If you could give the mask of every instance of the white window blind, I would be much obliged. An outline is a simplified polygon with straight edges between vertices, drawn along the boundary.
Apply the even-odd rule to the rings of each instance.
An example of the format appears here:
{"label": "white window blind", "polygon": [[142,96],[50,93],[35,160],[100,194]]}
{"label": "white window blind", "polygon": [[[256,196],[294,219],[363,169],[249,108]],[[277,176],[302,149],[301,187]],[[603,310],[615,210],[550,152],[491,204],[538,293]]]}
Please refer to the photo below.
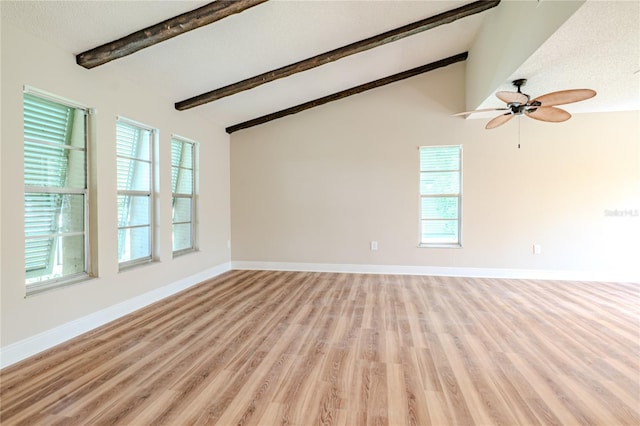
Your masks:
{"label": "white window blind", "polygon": [[38,288],[86,274],[88,270],[86,209],[87,203],[86,154],[86,128],[87,110],[49,99],[26,92],[23,97],[24,131],[24,182],[25,268],[27,288]]}
{"label": "white window blind", "polygon": [[461,178],[462,146],[430,146],[420,148],[420,219],[421,225],[420,244],[426,246],[434,245],[443,246],[459,246],[461,242],[460,230],[461,202],[462,189]]}
{"label": "white window blind", "polygon": [[173,250],[174,254],[190,251],[195,248],[195,155],[195,143],[175,137],[171,141],[172,167],[172,226]]}
{"label": "white window blind", "polygon": [[116,125],[117,171],[118,206],[118,259],[121,267],[150,260],[153,256],[152,248],[153,214],[153,157],[152,153],[155,130],[119,118]]}

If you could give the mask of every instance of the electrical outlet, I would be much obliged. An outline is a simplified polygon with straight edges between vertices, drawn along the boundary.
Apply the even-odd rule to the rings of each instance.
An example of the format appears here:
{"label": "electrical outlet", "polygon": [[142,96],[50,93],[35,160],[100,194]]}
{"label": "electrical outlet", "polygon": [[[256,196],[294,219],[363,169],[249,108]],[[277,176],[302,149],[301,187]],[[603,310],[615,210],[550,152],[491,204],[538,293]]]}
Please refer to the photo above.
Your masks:
{"label": "electrical outlet", "polygon": [[374,251],[378,250],[378,242],[376,241],[371,241],[370,244],[370,248],[373,252]]}
{"label": "electrical outlet", "polygon": [[539,255],[540,253],[541,255],[541,245],[539,244],[534,244],[533,247],[533,254]]}

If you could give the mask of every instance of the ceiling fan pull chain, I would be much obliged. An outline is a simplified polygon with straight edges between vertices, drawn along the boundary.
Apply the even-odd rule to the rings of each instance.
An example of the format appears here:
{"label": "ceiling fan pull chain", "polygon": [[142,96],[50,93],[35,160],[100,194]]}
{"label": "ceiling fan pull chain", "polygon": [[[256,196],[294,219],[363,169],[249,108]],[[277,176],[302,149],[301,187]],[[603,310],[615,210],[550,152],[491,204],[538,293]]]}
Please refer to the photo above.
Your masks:
{"label": "ceiling fan pull chain", "polygon": [[521,118],[519,115],[518,120],[518,149],[520,149],[521,133]]}

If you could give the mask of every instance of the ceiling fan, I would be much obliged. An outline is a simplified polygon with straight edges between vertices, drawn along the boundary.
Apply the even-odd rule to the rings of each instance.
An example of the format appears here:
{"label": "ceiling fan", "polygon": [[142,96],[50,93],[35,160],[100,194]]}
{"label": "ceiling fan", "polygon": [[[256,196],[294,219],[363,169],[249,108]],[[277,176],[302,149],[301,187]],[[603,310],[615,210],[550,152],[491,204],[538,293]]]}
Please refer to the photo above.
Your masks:
{"label": "ceiling fan", "polygon": [[550,122],[560,122],[568,120],[572,115],[568,112],[555,106],[586,100],[595,96],[596,92],[590,89],[577,89],[565,90],[553,92],[543,95],[531,100],[530,96],[521,92],[521,87],[525,85],[527,81],[526,79],[517,79],[511,83],[517,88],[517,92],[503,91],[496,92],[496,97],[507,104],[506,107],[498,108],[489,108],[463,112],[454,115],[454,116],[467,115],[478,112],[495,111],[508,111],[496,117],[489,121],[485,127],[487,129],[492,129],[504,124],[517,115],[524,115],[538,120]]}

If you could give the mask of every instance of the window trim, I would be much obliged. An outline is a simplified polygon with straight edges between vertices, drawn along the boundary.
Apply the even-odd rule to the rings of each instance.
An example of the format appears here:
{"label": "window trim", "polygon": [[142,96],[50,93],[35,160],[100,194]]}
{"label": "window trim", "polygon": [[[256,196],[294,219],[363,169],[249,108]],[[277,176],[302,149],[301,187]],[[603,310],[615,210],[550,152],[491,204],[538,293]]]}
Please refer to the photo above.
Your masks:
{"label": "window trim", "polygon": [[[91,155],[93,119],[96,110],[80,103],[27,85],[23,85],[22,97],[23,109],[22,115],[23,125],[23,151],[25,142],[37,143],[46,146],[52,146],[72,151],[84,151],[84,167],[85,177],[84,188],[64,188],[30,185],[24,184],[24,168],[23,172],[23,194],[34,193],[76,194],[84,196],[83,209],[83,230],[64,234],[68,235],[75,234],[84,236],[83,241],[84,271],[74,273],[37,282],[27,283],[27,274],[25,269],[25,298],[50,290],[64,287],[90,279],[95,277],[94,270],[95,266],[92,261],[94,254],[92,249],[93,245],[92,226],[90,222],[92,206],[92,193],[90,189],[92,184],[92,172]],[[66,144],[54,144],[25,137],[24,132],[24,95],[28,95],[52,102],[57,103],[76,110],[84,111],[84,149]],[[23,222],[23,226],[26,232],[26,226]],[[25,244],[27,239],[25,234],[24,240]],[[47,235],[61,235],[57,233]],[[46,234],[38,237],[46,237]],[[25,213],[23,210],[23,221]]]}
{"label": "window trim", "polygon": [[[155,261],[157,256],[156,239],[156,180],[157,170],[156,153],[159,137],[159,130],[154,127],[117,114],[115,125],[117,139],[117,127],[119,122],[123,123],[130,126],[139,128],[150,132],[149,161],[118,154],[116,146],[116,158],[125,158],[137,161],[147,162],[149,165],[149,170],[150,174],[149,179],[150,186],[149,191],[131,190],[121,190],[116,187],[117,195],[144,196],[149,196],[149,242],[150,254],[146,256],[121,262],[117,254],[119,271],[121,271],[140,265]],[[119,217],[117,221],[118,245],[119,247],[119,235],[121,229],[131,229],[141,227],[147,227],[147,225],[133,225],[125,227],[119,227]]]}
{"label": "window trim", "polygon": [[[191,198],[191,222],[174,222],[172,217],[172,256],[174,257],[193,252],[198,250],[197,213],[197,195],[198,151],[199,144],[198,142],[176,134],[172,134],[170,140],[172,144],[174,140],[181,143],[191,145],[192,152],[191,165],[192,176],[191,189],[191,194],[174,193],[172,186],[171,191],[172,209],[174,198]],[[176,224],[184,224],[191,223],[191,247],[178,250],[173,250],[173,226]],[[173,159],[171,162],[171,171],[173,175]]]}
{"label": "window trim", "polygon": [[[457,249],[463,247],[462,211],[463,199],[463,144],[456,144],[454,145],[424,145],[418,147],[418,162],[420,162],[420,153],[423,148],[434,148],[455,147],[459,147],[459,168],[457,171],[459,174],[459,190],[458,194],[449,194],[425,195],[421,193],[420,184],[418,186],[418,197],[419,201],[418,210],[419,210],[418,219],[419,239],[418,248],[452,248]],[[428,243],[422,242],[422,198],[443,197],[458,197],[458,210],[457,214],[458,230],[458,238],[457,242],[448,243],[440,242]],[[419,176],[423,171],[418,164],[418,172]]]}
{"label": "window trim", "polygon": [[[23,94],[28,94],[42,98],[46,100],[63,104],[69,107],[85,110],[89,116],[94,112],[94,110],[80,103],[61,96],[56,95],[49,92],[38,89],[28,85],[23,85]],[[88,132],[87,135],[88,138]]]}

